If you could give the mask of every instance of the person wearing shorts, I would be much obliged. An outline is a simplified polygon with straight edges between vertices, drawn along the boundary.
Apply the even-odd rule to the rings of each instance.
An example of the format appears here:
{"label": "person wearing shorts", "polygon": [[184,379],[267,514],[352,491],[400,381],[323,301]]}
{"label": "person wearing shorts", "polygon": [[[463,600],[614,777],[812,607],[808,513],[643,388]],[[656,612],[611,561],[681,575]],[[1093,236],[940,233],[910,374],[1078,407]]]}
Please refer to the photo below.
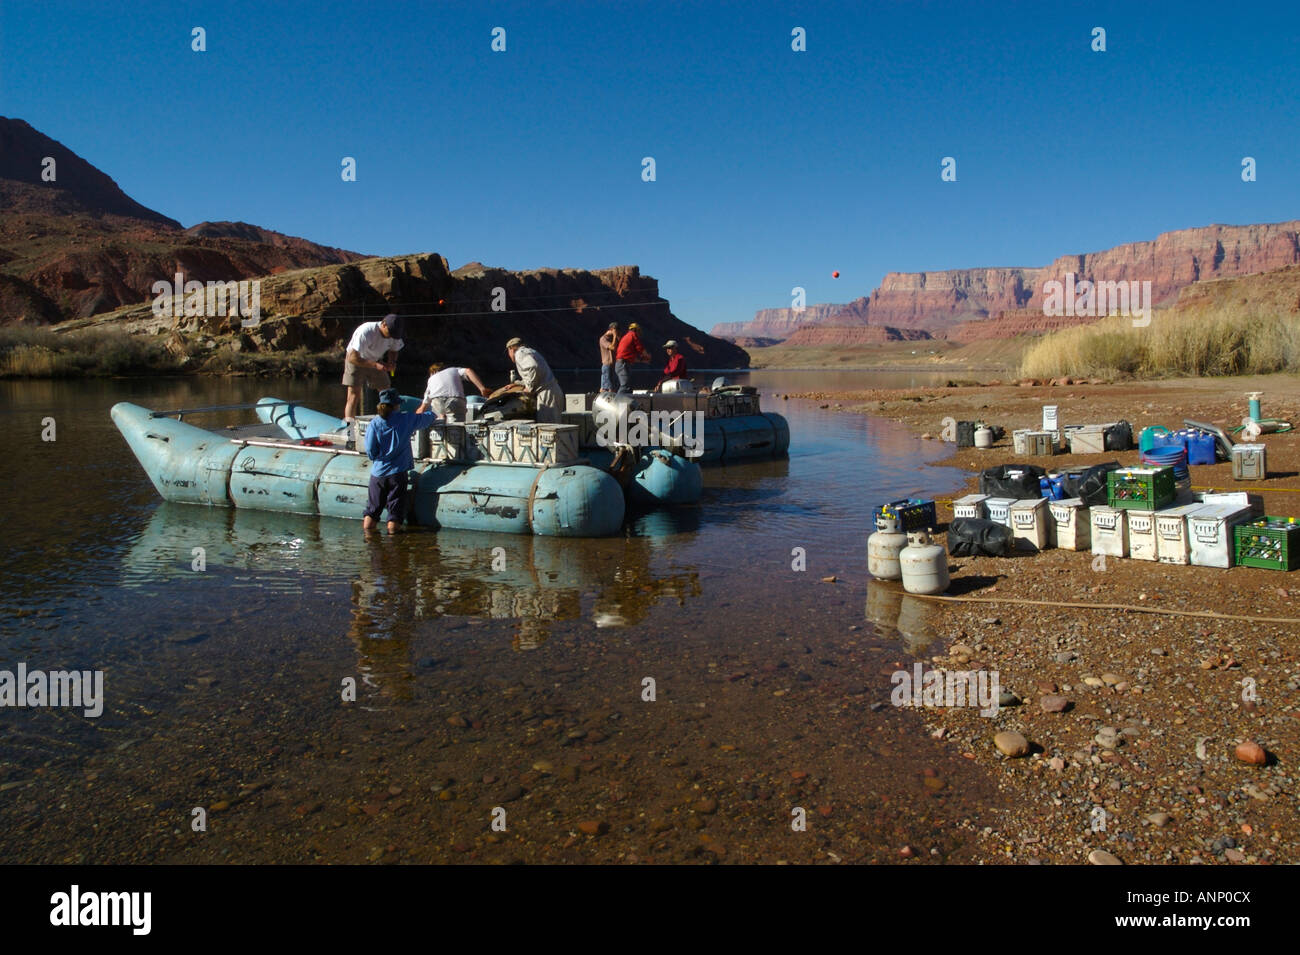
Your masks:
{"label": "person wearing shorts", "polygon": [[416,409],[417,414],[430,409],[444,418],[451,418],[461,421],[465,421],[467,408],[464,381],[469,380],[485,399],[491,393],[472,368],[451,366],[446,367],[436,362],[429,367],[429,377],[421,404]]}
{"label": "person wearing shorts", "polygon": [[401,396],[397,389],[387,388],[380,393],[376,417],[367,424],[364,450],[372,463],[367,505],[363,512],[363,526],[366,531],[373,530],[383,510],[388,511],[387,526],[390,533],[396,533],[405,518],[408,486],[414,463],[411,448],[411,436],[416,430],[432,425],[439,417],[433,413],[400,412]]}
{"label": "person wearing shorts", "polygon": [[355,330],[347,347],[342,383],[347,387],[344,419],[350,426],[359,407],[363,387],[381,391],[391,386],[391,375],[395,370],[397,353],[403,347],[401,318],[391,313],[380,321],[364,323]]}

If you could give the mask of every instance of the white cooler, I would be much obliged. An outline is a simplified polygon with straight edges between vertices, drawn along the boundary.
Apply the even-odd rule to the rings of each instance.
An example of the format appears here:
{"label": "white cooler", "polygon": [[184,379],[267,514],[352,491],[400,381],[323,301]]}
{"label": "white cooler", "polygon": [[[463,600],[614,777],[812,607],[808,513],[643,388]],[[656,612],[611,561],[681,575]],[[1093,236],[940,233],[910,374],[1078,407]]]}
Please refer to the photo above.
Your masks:
{"label": "white cooler", "polygon": [[1014,543],[1017,548],[1037,552],[1047,547],[1049,536],[1048,526],[1050,519],[1046,498],[1019,500],[1009,508]]}
{"label": "white cooler", "polygon": [[1234,552],[1233,527],[1251,518],[1251,510],[1247,507],[1240,507],[1230,504],[1204,504],[1198,511],[1187,518],[1190,549],[1190,561],[1193,565],[1224,568],[1230,568],[1233,564]]}
{"label": "white cooler", "polygon": [[970,494],[953,501],[954,517],[958,519],[987,519],[987,503],[988,495],[978,494]]}
{"label": "white cooler", "polygon": [[1126,557],[1128,553],[1127,523],[1123,510],[1104,506],[1095,506],[1090,509],[1091,525],[1091,551],[1095,554],[1118,557]]}
{"label": "white cooler", "polygon": [[1049,502],[1050,526],[1049,533],[1051,546],[1069,550],[1089,550],[1091,542],[1090,510],[1079,497]]}
{"label": "white cooler", "polygon": [[984,502],[989,520],[1011,527],[1010,508],[1017,503],[1017,499],[1005,498],[997,498],[989,497]]}
{"label": "white cooler", "polygon": [[1126,511],[1129,552],[1129,556],[1134,559],[1157,561],[1156,511],[1130,509]]}
{"label": "white cooler", "polygon": [[1164,563],[1184,565],[1189,564],[1190,550],[1190,543],[1188,531],[1188,517],[1202,508],[1203,504],[1189,504],[1163,510],[1156,513],[1156,536],[1157,560]]}

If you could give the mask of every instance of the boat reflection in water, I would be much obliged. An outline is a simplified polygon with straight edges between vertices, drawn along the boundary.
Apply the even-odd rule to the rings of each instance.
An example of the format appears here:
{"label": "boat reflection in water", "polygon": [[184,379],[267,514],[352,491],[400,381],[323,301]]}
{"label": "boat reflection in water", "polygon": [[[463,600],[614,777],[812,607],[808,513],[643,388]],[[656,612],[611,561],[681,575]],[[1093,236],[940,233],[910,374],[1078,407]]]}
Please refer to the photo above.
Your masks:
{"label": "boat reflection in water", "polygon": [[409,532],[397,537],[379,532],[368,539],[354,521],[263,511],[201,507],[162,502],[124,560],[125,584],[147,587],[194,576],[195,548],[201,547],[207,568],[240,572],[230,586],[335,601],[350,591],[351,618],[347,633],[357,646],[366,681],[401,695],[413,672],[410,645],[418,622],[444,619],[444,639],[467,625],[463,618],[514,622],[513,647],[532,651],[546,644],[555,622],[588,619],[598,627],[636,625],[660,599],[673,598],[681,605],[702,593],[697,571],[689,569],[658,570],[655,565],[671,563],[657,553],[676,535],[694,530],[699,521],[699,508],[659,509],[631,519],[622,537],[582,540],[450,530]]}
{"label": "boat reflection in water", "polygon": [[900,585],[868,578],[867,584],[868,590],[865,613],[867,619],[881,636],[891,638],[896,634],[906,651],[914,655],[922,655],[936,638],[935,627],[938,621],[938,608],[935,603],[906,593]]}

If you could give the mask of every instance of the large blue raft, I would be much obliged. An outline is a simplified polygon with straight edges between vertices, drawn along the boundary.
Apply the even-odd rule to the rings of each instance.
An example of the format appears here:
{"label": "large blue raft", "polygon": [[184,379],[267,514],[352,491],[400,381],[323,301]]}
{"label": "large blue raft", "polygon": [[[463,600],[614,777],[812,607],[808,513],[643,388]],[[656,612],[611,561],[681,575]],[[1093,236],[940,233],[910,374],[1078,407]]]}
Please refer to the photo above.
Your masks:
{"label": "large blue raft", "polygon": [[[627,488],[628,502],[646,506],[695,504],[702,497],[703,479],[699,465],[693,461],[662,449],[640,449]],[[277,426],[287,436],[297,439],[311,439],[324,433],[339,432],[345,427],[343,419],[273,397],[259,398],[256,410],[260,421]],[[613,462],[613,452],[603,448],[587,448],[582,452],[592,465],[605,470]],[[413,411],[420,401],[416,397],[403,396],[402,410]]]}
{"label": "large blue raft", "polygon": [[[172,501],[361,519],[368,494],[370,462],[363,454],[334,448],[317,448],[263,440],[231,439],[128,403],[118,403],[111,410],[113,420],[162,497]],[[615,478],[597,468],[581,464],[545,467],[477,463],[473,465],[420,463],[413,472],[409,512],[414,523],[430,526],[566,537],[595,537],[613,534],[622,526],[625,498]]]}

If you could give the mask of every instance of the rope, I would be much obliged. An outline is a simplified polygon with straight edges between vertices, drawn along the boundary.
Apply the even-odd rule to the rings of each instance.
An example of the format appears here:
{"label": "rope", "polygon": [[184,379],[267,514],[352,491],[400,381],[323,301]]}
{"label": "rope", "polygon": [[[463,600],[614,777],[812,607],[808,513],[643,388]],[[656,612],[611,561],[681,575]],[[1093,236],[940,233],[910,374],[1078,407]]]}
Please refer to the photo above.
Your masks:
{"label": "rope", "polygon": [[1300,618],[1270,617],[1229,614],[1207,611],[1187,611],[1149,606],[1118,604],[1103,604],[1033,600],[1022,598],[998,598],[910,594],[925,599],[949,602],[957,602],[1024,605],[1048,607],[1058,607],[1095,610],[1111,610],[1213,619],[1271,623],[1300,624]]}

